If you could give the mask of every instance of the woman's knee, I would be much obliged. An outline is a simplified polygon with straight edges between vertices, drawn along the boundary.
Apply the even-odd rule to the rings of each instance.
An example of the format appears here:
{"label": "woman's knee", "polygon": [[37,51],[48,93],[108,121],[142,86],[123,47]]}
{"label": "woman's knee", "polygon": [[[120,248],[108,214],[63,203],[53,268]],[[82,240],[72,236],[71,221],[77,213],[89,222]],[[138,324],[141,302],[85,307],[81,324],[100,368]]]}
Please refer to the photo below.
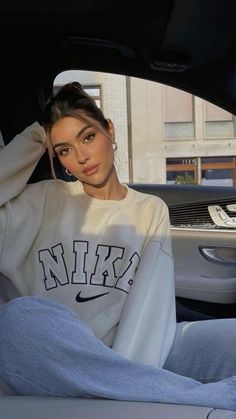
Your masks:
{"label": "woman's knee", "polygon": [[42,335],[43,331],[46,333],[48,329],[52,328],[59,319],[64,316],[73,318],[73,312],[69,309],[53,301],[37,297],[25,297],[20,297],[12,300],[0,308],[0,336],[10,343],[13,338],[14,342],[27,335],[27,338],[34,338],[38,335]]}
{"label": "woman's knee", "polygon": [[30,321],[34,315],[35,309],[35,297],[20,297],[12,300],[7,303],[1,307],[0,316],[0,329],[4,329],[4,336],[8,330],[14,328],[18,323],[23,327],[25,323]]}
{"label": "woman's knee", "polygon": [[1,307],[0,312],[0,333],[6,335],[7,331],[12,328],[12,326],[16,324],[17,322],[22,321],[22,316],[24,312],[25,308],[24,297],[20,297],[10,301]]}

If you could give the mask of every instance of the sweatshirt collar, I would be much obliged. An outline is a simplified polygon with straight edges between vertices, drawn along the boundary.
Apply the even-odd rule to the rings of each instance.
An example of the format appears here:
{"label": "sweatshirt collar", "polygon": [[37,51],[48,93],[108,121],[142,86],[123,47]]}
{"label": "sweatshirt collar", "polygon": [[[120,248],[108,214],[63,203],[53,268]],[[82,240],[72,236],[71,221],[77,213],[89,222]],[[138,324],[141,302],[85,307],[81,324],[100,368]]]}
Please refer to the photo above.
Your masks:
{"label": "sweatshirt collar", "polygon": [[80,199],[90,205],[92,205],[100,207],[114,207],[118,208],[126,206],[126,205],[132,201],[133,197],[133,190],[129,188],[126,184],[123,184],[127,190],[127,193],[125,197],[121,200],[103,200],[91,197],[84,192],[83,186],[82,182],[78,181],[76,181],[72,183],[73,187],[75,188],[76,194],[78,194]]}

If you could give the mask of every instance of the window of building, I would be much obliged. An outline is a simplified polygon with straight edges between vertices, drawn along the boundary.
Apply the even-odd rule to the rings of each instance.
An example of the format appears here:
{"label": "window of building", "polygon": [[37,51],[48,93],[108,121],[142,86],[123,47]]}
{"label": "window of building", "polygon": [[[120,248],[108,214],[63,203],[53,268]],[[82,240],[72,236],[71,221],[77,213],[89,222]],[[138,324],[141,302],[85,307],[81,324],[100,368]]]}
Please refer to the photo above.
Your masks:
{"label": "window of building", "polygon": [[167,180],[167,184],[196,184],[197,182],[197,162],[196,158],[192,158],[191,157],[187,158],[167,158],[166,160]]}
{"label": "window of building", "polygon": [[101,86],[97,85],[98,86],[90,85],[91,86],[84,85],[83,87],[87,94],[88,93],[94,99],[98,107],[101,108]]}
{"label": "window of building", "polygon": [[205,126],[205,137],[235,137],[235,125],[233,115],[225,110],[218,107],[211,103],[204,101]]}
{"label": "window of building", "polygon": [[194,114],[193,97],[191,94],[169,86],[163,86],[164,118],[164,134],[166,138],[177,138],[181,139],[186,138],[194,138]]}
{"label": "window of building", "polygon": [[201,157],[201,168],[202,184],[210,186],[236,186],[236,157]]}
{"label": "window of building", "polygon": [[187,158],[166,158],[167,184],[199,184],[211,186],[236,186],[236,157],[209,157]]}

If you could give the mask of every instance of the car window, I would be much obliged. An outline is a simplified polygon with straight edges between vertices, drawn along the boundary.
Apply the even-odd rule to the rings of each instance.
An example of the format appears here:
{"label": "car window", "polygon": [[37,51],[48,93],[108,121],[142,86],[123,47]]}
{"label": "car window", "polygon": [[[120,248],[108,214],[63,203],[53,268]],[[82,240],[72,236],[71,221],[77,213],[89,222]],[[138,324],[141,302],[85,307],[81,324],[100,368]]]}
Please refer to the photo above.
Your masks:
{"label": "car window", "polygon": [[105,73],[73,70],[64,72],[58,75],[53,83],[55,91],[62,85],[70,81],[78,80],[90,95],[94,97],[97,103],[103,110],[106,116],[113,120],[116,128],[116,139],[118,144],[117,161],[117,168],[121,181],[132,183],[200,185],[217,186],[236,186],[236,156],[235,119],[232,114],[200,98],[175,88],[154,82],[126,76]]}

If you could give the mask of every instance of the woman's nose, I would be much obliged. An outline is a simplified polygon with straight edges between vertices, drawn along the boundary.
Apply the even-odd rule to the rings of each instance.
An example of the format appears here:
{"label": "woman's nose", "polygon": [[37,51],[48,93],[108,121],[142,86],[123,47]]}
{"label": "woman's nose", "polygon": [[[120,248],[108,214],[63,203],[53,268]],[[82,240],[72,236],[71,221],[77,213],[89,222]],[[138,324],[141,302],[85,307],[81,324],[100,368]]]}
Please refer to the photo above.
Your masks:
{"label": "woman's nose", "polygon": [[90,156],[87,150],[84,150],[81,146],[78,150],[77,148],[77,161],[81,164],[83,164],[87,162],[90,158]]}

